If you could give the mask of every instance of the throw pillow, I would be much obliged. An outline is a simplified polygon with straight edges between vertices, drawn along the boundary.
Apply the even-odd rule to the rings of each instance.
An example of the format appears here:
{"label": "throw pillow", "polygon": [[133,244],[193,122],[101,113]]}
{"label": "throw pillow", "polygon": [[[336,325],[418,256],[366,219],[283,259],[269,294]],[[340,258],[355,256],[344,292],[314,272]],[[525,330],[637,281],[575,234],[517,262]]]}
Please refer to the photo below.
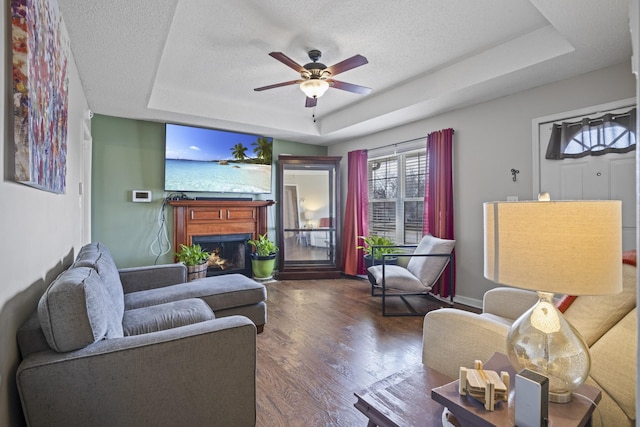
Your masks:
{"label": "throw pillow", "polygon": [[91,268],[85,267],[69,268],[61,274],[49,286],[41,297],[38,306],[38,317],[47,342],[52,349],[58,352],[66,352],[76,350],[103,339],[123,336],[122,323],[112,305],[106,290],[97,272]]}
{"label": "throw pillow", "polygon": [[89,267],[94,269],[100,277],[104,286],[108,293],[112,303],[121,321],[124,311],[124,292],[119,272],[109,252],[104,249],[98,250],[93,250],[84,248],[79,253],[73,265],[75,267]]}

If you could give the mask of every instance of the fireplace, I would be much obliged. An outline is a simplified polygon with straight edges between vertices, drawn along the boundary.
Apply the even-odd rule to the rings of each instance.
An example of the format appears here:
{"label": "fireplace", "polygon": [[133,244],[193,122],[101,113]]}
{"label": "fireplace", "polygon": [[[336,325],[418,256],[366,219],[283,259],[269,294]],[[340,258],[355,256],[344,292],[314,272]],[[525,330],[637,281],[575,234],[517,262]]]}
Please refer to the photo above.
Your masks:
{"label": "fireplace", "polygon": [[247,241],[253,237],[250,233],[243,233],[239,234],[209,235],[192,236],[192,242],[199,245],[210,254],[208,262],[207,276],[214,276],[224,274],[239,273],[251,278],[251,266],[250,257],[251,249]]}
{"label": "fireplace", "polygon": [[232,262],[233,268],[223,269],[216,265],[208,269],[208,275],[215,275],[236,272],[251,277],[251,262],[250,258],[251,246],[246,243],[248,239],[256,239],[267,232],[267,208],[276,202],[273,201],[217,200],[198,200],[185,199],[181,200],[170,200],[169,204],[173,206],[174,226],[174,248],[178,248],[180,244],[189,245],[193,243],[198,243],[209,252],[216,253],[226,260],[233,258]]}

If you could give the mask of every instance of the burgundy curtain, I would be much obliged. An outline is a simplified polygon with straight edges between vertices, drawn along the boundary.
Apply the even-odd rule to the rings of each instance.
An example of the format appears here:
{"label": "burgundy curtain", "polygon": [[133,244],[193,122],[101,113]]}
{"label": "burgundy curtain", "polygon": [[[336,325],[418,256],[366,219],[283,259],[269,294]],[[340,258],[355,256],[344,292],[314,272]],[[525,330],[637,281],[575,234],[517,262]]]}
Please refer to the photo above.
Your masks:
{"label": "burgundy curtain", "polygon": [[[452,158],[453,129],[446,129],[430,133],[427,138],[427,164],[425,186],[423,229],[423,233],[446,239],[454,239],[454,216]],[[453,278],[453,293],[455,297],[455,255],[453,261],[447,268],[436,285],[432,288],[432,293],[439,295],[444,298],[449,298],[449,280]]]}
{"label": "burgundy curtain", "polygon": [[356,150],[348,153],[348,183],[343,232],[342,253],[342,270],[345,274],[354,276],[360,274],[366,274],[362,250],[356,248],[359,244],[358,237],[368,234],[368,194],[367,171],[367,150]]}

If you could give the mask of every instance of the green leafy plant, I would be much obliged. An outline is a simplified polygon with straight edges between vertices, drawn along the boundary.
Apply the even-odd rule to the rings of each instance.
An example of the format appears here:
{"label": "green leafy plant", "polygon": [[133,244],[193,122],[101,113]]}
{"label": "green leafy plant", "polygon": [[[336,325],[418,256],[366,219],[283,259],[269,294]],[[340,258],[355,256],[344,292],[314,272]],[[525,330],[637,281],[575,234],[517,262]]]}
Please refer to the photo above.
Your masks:
{"label": "green leafy plant", "polygon": [[356,247],[363,250],[366,256],[372,256],[373,247],[375,246],[375,259],[382,259],[383,255],[388,254],[396,254],[401,252],[400,248],[394,247],[390,247],[396,244],[390,239],[386,237],[382,236],[377,236],[374,235],[370,236],[358,236],[358,238],[363,240],[363,245]]}
{"label": "green leafy plant", "polygon": [[203,250],[200,245],[196,244],[189,246],[183,245],[185,244],[180,244],[180,251],[176,253],[177,260],[188,266],[193,266],[201,264],[205,262],[209,256],[209,253]]}
{"label": "green leafy plant", "polygon": [[258,239],[254,240],[248,240],[249,244],[255,247],[255,253],[259,256],[268,256],[276,253],[280,249],[274,243],[267,238],[267,233],[262,235],[258,235]]}

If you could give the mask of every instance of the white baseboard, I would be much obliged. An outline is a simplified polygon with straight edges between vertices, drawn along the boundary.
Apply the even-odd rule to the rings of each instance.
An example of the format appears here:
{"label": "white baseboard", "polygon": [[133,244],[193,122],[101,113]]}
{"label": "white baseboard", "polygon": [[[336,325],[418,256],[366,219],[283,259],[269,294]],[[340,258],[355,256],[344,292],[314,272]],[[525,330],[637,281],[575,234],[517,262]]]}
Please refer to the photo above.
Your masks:
{"label": "white baseboard", "polygon": [[454,302],[481,309],[482,309],[482,300],[474,299],[462,296],[455,296],[454,298]]}

